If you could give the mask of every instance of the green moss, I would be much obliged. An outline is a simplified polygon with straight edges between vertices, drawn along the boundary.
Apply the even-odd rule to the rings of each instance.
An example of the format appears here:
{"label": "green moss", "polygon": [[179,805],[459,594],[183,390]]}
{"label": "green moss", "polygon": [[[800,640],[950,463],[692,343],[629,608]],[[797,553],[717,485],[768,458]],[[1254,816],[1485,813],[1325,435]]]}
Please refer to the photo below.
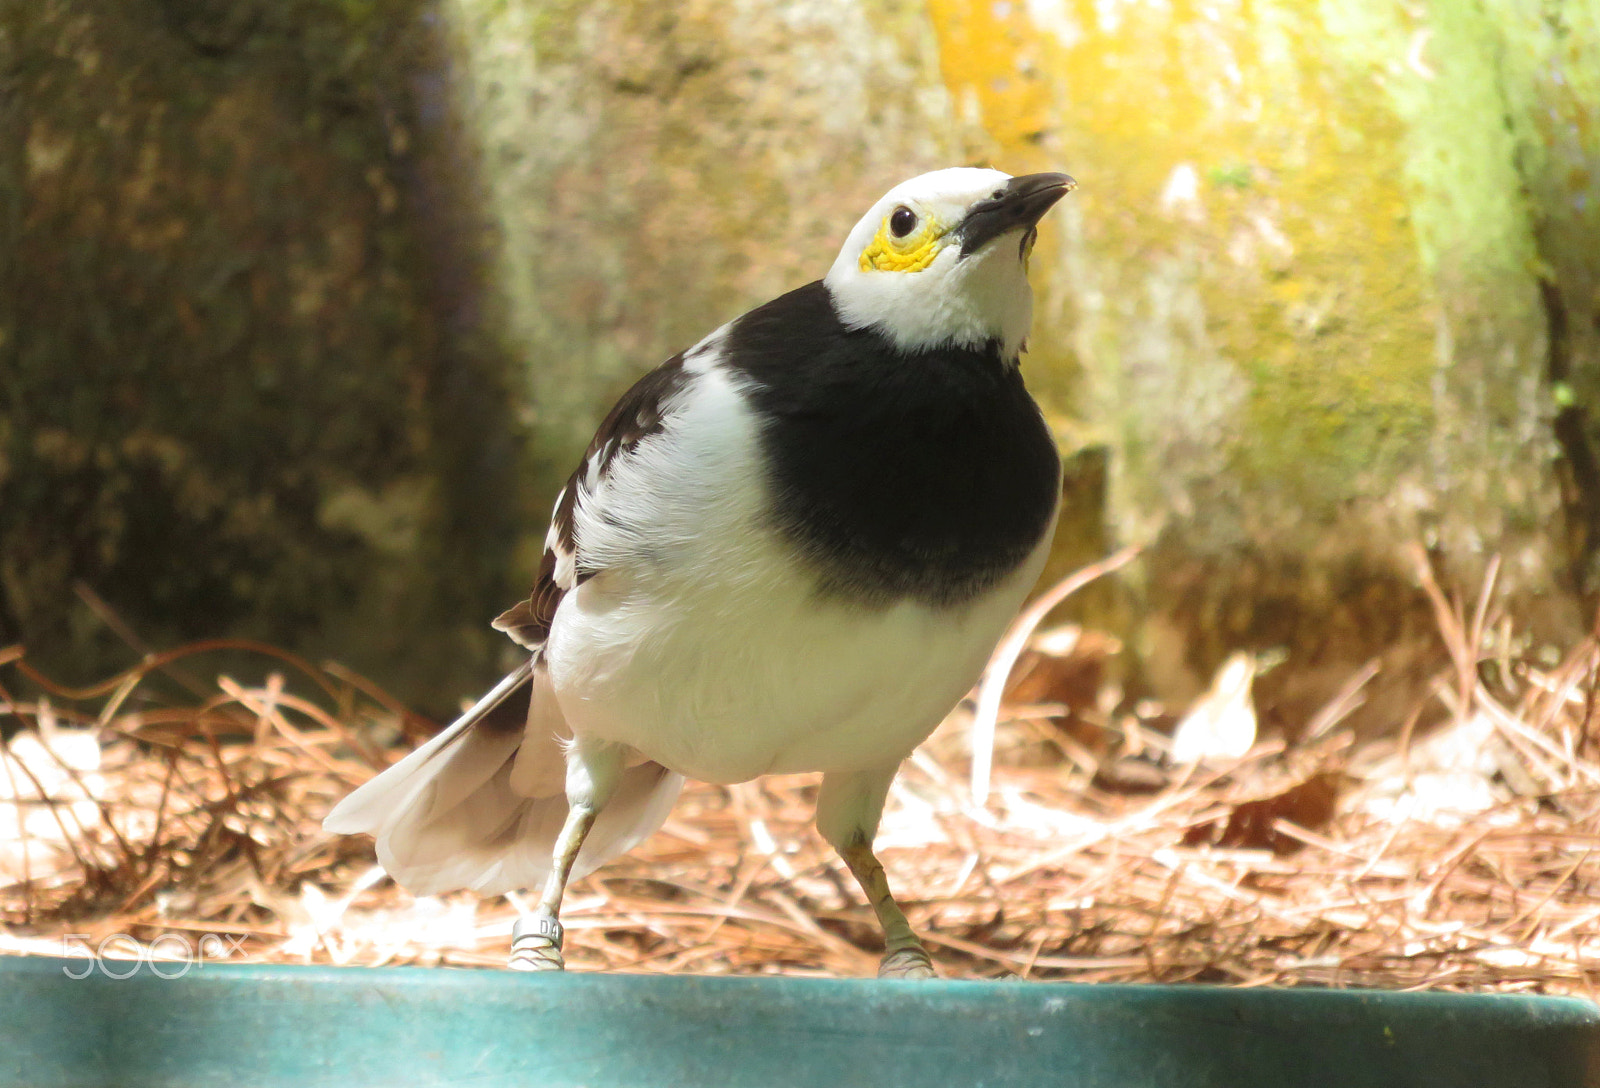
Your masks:
{"label": "green moss", "polygon": [[1230,163],[1211,166],[1207,172],[1207,180],[1213,187],[1245,190],[1250,189],[1254,181],[1253,169],[1248,163],[1230,162]]}

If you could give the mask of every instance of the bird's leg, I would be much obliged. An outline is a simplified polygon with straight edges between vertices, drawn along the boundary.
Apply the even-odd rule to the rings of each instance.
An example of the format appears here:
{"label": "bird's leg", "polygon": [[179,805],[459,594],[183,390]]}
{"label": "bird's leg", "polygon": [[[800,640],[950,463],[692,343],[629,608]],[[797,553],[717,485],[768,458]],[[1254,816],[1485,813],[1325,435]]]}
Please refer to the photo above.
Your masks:
{"label": "bird's leg", "polygon": [[559,911],[568,878],[582,844],[597,814],[593,806],[569,804],[569,811],[553,851],[552,866],[537,906],[533,912],[520,915],[514,924],[509,966],[516,970],[559,970],[564,968],[562,949],[564,931],[559,920]]}
{"label": "bird's leg", "polygon": [[885,954],[878,969],[880,978],[919,979],[936,977],[931,960],[890,891],[884,868],[871,850],[889,785],[899,766],[894,766],[849,774],[825,774],[818,799],[816,819],[818,830],[844,860],[872,906],[885,935]]}
{"label": "bird's leg", "polygon": [[567,776],[566,789],[569,811],[553,848],[551,869],[535,911],[519,916],[513,927],[509,967],[516,970],[563,970],[562,944],[564,932],[559,920],[561,903],[573,866],[601,808],[613,793],[623,767],[623,750],[618,746],[575,740],[567,752]]}
{"label": "bird's leg", "polygon": [[919,979],[935,977],[930,957],[910,926],[909,922],[890,891],[883,866],[875,856],[869,842],[859,842],[842,847],[839,852],[871,903],[885,934],[885,954],[880,962],[879,978]]}

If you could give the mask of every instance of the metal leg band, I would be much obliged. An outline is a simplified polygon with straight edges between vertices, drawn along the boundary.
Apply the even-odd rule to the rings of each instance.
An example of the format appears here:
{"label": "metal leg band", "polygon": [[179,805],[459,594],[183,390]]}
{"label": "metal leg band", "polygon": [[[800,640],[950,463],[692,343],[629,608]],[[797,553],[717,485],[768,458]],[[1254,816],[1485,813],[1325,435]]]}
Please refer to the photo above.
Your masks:
{"label": "metal leg band", "polygon": [[556,918],[546,913],[519,915],[512,929],[512,941],[514,945],[529,937],[544,938],[558,948],[562,945],[564,937],[564,928]]}

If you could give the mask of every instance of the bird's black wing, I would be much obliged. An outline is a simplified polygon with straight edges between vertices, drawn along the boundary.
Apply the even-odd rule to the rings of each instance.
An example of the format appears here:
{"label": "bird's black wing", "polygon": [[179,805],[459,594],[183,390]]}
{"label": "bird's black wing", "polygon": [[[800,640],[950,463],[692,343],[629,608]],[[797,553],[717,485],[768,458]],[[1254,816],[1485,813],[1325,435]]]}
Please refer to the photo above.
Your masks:
{"label": "bird's black wing", "polygon": [[617,402],[599,426],[582,459],[557,498],[537,577],[529,597],[495,619],[492,625],[529,650],[539,651],[548,637],[556,612],[564,595],[600,571],[585,564],[576,524],[578,504],[599,490],[617,459],[630,454],[640,442],[662,430],[668,405],[689,378],[681,352],[638,380]]}

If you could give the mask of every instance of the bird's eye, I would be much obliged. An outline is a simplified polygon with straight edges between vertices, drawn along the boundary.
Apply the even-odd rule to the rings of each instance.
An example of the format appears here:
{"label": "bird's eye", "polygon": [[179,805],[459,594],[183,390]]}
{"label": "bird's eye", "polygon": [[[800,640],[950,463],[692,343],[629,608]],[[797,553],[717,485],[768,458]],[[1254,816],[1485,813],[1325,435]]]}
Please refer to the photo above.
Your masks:
{"label": "bird's eye", "polygon": [[1005,190],[1001,188],[993,191],[990,198],[992,200],[1001,200],[1005,195]]}
{"label": "bird's eye", "polygon": [[896,208],[890,217],[889,223],[890,229],[895,237],[902,238],[911,232],[917,222],[917,215],[910,209],[903,205]]}

